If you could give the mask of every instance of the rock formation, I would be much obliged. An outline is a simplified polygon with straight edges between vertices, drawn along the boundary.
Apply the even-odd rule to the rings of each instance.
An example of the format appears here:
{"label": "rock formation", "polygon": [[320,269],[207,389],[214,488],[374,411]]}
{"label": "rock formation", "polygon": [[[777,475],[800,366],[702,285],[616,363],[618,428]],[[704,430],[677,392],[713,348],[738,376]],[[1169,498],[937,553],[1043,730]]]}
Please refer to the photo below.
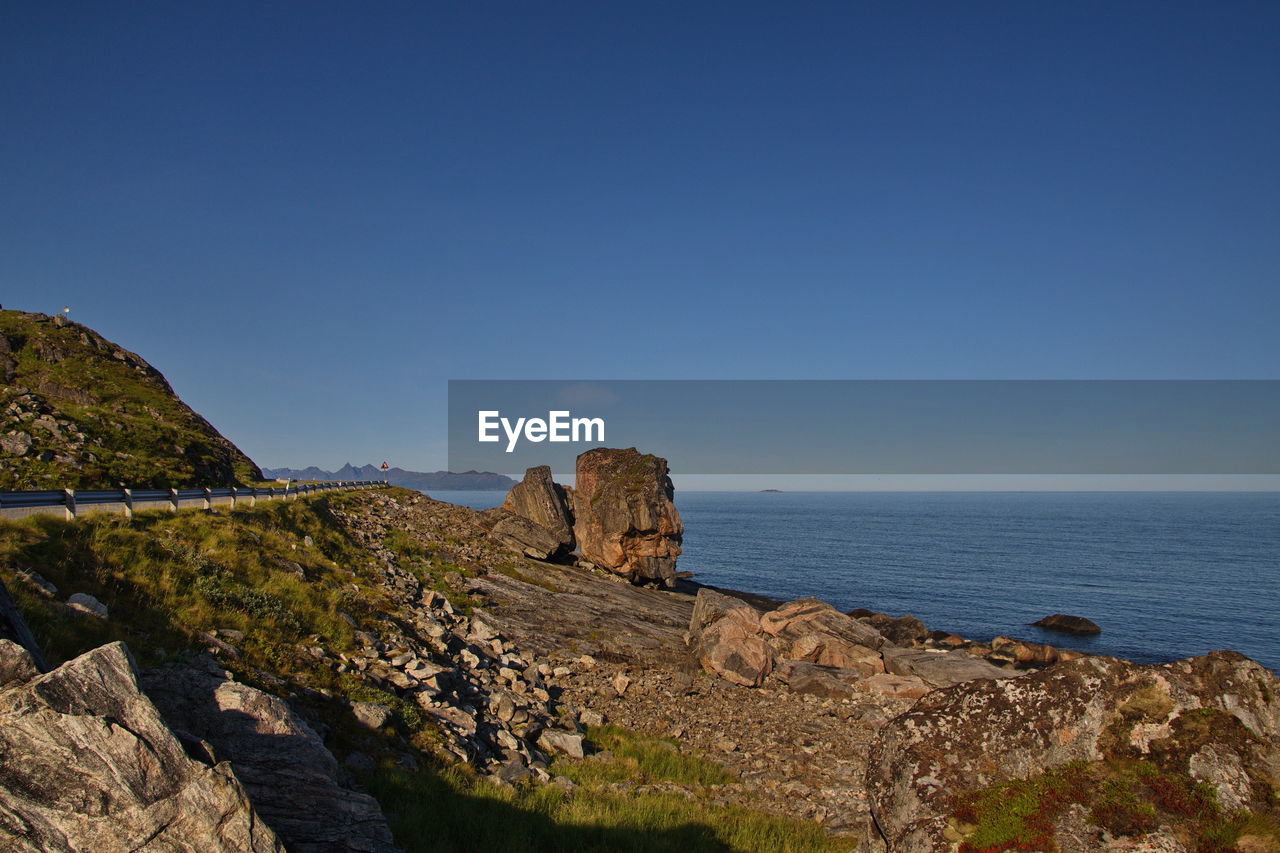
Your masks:
{"label": "rock formation", "polygon": [[276,832],[292,853],[396,853],[397,849],[379,804],[371,797],[342,786],[337,762],[314,731],[291,711],[283,700],[231,679],[211,658],[202,666],[171,664],[142,674],[143,689],[161,712],[166,723],[188,741],[207,744],[216,760],[230,762],[261,819]]}
{"label": "rock formation", "polygon": [[1101,634],[1101,629],[1097,624],[1086,618],[1077,616],[1062,614],[1054,614],[1043,618],[1031,624],[1048,630],[1083,636]]}
{"label": "rock formation", "polygon": [[[1264,668],[1234,652],[1214,652],[1204,656],[1148,667],[1099,656],[1073,660],[1016,679],[971,681],[925,695],[911,710],[887,724],[873,745],[866,783],[873,812],[893,851],[907,853],[952,849],[971,830],[956,813],[967,795],[993,785],[1065,768],[1082,780],[1075,790],[1064,783],[1056,800],[1044,806],[1042,814],[1063,851],[1107,850],[1110,837],[1128,833],[1114,819],[1115,805],[1129,803],[1131,823],[1143,831],[1155,830],[1162,820],[1176,820],[1177,810],[1164,814],[1175,793],[1228,813],[1270,808],[1276,767],[1280,767],[1280,680]],[[1151,792],[1153,805],[1114,792]],[[1114,793],[1102,808],[1090,800],[1098,791]],[[1206,783],[1214,793],[1211,799],[1197,793],[1196,783]],[[1157,849],[1184,850],[1191,846],[1171,842]],[[1207,825],[1211,816],[1197,813],[1194,820]],[[885,849],[874,836],[872,849]]]}
{"label": "rock formation", "polygon": [[573,501],[574,534],[578,549],[589,562],[636,581],[657,581],[669,586],[674,583],[676,560],[681,551],[683,524],[672,500],[674,491],[665,460],[630,448],[624,450],[599,448],[578,456]]}
{"label": "rock formation", "polygon": [[94,649],[44,675],[35,675],[35,665],[18,645],[0,641],[0,670],[6,683],[0,686],[0,757],[21,756],[21,760],[5,760],[0,781],[0,847],[16,853],[52,853],[148,851],[152,853],[282,853],[284,848],[273,832],[258,818],[229,764],[190,758],[150,701],[139,691],[133,662],[123,644],[115,643]]}
{"label": "rock formation", "polygon": [[499,507],[477,513],[477,522],[487,530],[492,538],[519,554],[539,560],[554,560],[563,557],[568,549],[563,540],[550,530],[523,516]]}
{"label": "rock formation", "polygon": [[793,690],[830,698],[849,698],[870,692],[897,698],[916,698],[934,689],[976,679],[1008,679],[1019,674],[996,666],[966,651],[897,648],[875,629],[815,598],[791,601],[764,612],[741,599],[704,588],[699,591],[686,637],[703,668],[733,683],[750,687],[759,687],[772,672]]}
{"label": "rock formation", "polygon": [[528,469],[522,481],[514,486],[508,494],[502,508],[535,523],[551,532],[561,544],[565,551],[572,550],[575,541],[573,523],[565,488],[555,483],[549,466],[539,466]]}

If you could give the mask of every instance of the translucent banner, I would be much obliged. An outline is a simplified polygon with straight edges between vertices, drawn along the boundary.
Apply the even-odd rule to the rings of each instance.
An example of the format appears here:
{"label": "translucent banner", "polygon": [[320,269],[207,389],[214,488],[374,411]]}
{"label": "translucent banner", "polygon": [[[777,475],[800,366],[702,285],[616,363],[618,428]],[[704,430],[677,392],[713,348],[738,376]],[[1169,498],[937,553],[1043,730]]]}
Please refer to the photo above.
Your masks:
{"label": "translucent banner", "polygon": [[449,385],[449,470],[487,470],[518,476],[529,466],[547,464],[557,473],[572,473],[577,455],[593,447],[634,447],[668,458],[672,471],[684,474],[1280,474],[1280,380],[964,380],[450,380]]}

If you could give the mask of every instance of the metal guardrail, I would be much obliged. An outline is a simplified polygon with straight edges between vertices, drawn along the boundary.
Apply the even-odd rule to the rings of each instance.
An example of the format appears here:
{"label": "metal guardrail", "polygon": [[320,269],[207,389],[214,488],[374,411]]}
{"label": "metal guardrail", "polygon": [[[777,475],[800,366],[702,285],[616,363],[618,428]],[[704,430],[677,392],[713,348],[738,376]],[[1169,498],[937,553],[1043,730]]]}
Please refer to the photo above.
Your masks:
{"label": "metal guardrail", "polygon": [[0,517],[15,518],[33,514],[61,514],[68,519],[93,512],[119,512],[130,518],[137,509],[167,509],[171,511],[188,508],[211,509],[215,506],[254,506],[260,500],[289,500],[319,492],[379,487],[388,484],[384,481],[339,481],[260,488],[237,488],[145,489],[0,491]]}

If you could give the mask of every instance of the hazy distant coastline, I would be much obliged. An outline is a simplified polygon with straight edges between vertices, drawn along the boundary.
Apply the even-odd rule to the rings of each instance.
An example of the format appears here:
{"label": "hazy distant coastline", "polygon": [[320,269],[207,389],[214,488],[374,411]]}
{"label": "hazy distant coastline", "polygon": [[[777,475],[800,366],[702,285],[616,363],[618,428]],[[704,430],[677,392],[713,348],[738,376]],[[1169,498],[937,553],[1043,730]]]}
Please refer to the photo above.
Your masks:
{"label": "hazy distant coastline", "polygon": [[301,469],[279,468],[262,468],[264,475],[269,478],[287,478],[303,480],[386,480],[392,485],[418,490],[453,491],[509,490],[516,482],[504,475],[490,472],[467,471],[459,473],[446,471],[426,472],[417,472],[395,467],[384,470],[373,464],[357,466],[348,463],[336,471],[325,471],[314,466]]}

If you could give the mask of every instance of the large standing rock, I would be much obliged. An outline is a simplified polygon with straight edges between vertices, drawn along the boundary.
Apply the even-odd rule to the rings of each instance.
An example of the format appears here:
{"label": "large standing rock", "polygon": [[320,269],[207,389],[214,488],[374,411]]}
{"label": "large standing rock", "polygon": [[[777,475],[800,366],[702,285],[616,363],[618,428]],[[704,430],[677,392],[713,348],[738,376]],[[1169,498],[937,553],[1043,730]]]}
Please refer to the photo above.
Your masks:
{"label": "large standing rock", "polygon": [[506,498],[502,508],[532,521],[554,534],[566,549],[571,550],[574,542],[573,523],[565,488],[553,481],[550,466],[540,466],[527,469],[523,480],[512,488]]}
{"label": "large standing rock", "polygon": [[146,672],[141,679],[145,690],[173,729],[209,744],[218,760],[230,760],[262,819],[280,836],[292,853],[395,853],[397,849],[379,804],[369,795],[352,791],[341,784],[338,764],[316,733],[280,699],[230,679],[211,659],[204,667],[174,664]]}
{"label": "large standing rock", "polygon": [[46,674],[24,681],[35,667],[29,660],[8,660],[27,654],[13,643],[0,644],[9,683],[0,691],[0,848],[17,853],[126,853],[246,853],[281,853],[284,849],[272,830],[259,819],[228,763],[209,765],[190,758],[148,698],[139,691],[133,662],[123,644],[114,643],[92,650]]}
{"label": "large standing rock", "polygon": [[681,552],[683,525],[672,499],[674,491],[665,460],[630,448],[624,450],[601,448],[582,453],[577,459],[576,482],[573,499],[574,534],[579,551],[591,562],[636,581],[657,580],[670,585],[674,582],[676,559]]}
{"label": "large standing rock", "polygon": [[[1234,652],[1214,652],[1204,656],[1156,666],[1142,666],[1110,658],[1092,657],[1066,662],[1014,679],[973,681],[924,695],[912,709],[885,725],[872,747],[866,782],[873,813],[895,853],[950,850],[963,834],[951,818],[961,797],[996,783],[1031,777],[1072,762],[1144,761],[1164,772],[1209,784],[1224,810],[1267,810],[1280,757],[1280,680],[1264,668]],[[1100,838],[1080,837],[1098,828],[1063,829],[1074,813],[1067,809],[1054,827],[1061,847],[1070,839],[1072,849],[1097,850],[1106,846]]]}

